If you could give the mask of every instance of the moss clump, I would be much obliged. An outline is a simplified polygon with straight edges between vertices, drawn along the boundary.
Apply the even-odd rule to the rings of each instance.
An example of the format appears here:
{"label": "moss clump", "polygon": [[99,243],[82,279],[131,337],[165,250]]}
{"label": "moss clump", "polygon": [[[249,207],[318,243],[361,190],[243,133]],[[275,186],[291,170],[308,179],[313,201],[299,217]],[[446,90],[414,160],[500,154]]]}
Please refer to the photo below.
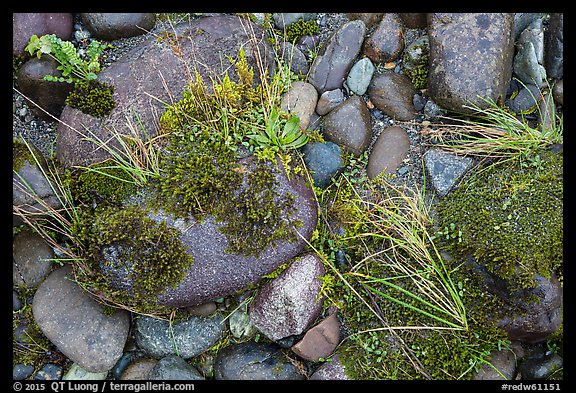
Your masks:
{"label": "moss clump", "polygon": [[428,83],[429,61],[429,41],[427,36],[422,36],[409,45],[404,52],[403,61],[404,67],[403,72],[412,82],[415,88],[418,89],[426,88]]}
{"label": "moss clump", "polygon": [[304,21],[303,19],[299,19],[299,20],[293,23],[286,27],[286,31],[285,35],[287,41],[293,43],[298,40],[304,36],[317,34],[319,30],[318,25],[315,20],[310,20]]}
{"label": "moss clump", "polygon": [[[38,326],[33,315],[33,310],[30,304],[26,304],[20,310],[13,312],[13,365],[19,364],[32,365],[37,369],[41,367],[46,361],[49,356],[49,351],[52,345]],[[34,289],[29,289],[19,288],[19,298],[24,299],[32,298],[34,294]]]}
{"label": "moss clump", "polygon": [[[121,208],[101,205],[92,212],[84,211],[82,219],[76,229],[76,237],[82,245],[88,265],[78,269],[77,277],[92,287],[92,292],[101,293],[105,301],[129,307],[141,313],[153,313],[163,309],[154,300],[167,288],[175,288],[182,280],[193,262],[193,256],[187,253],[186,248],[179,238],[179,231],[175,228],[168,226],[165,221],[158,222],[149,217],[144,209],[138,206],[129,206]],[[126,291],[119,291],[103,273],[109,269],[121,272],[128,288]]]}
{"label": "moss clump", "polygon": [[[36,163],[34,158],[36,154],[33,154],[24,142],[17,138],[13,138],[13,171],[17,171],[24,166],[25,162],[29,162],[32,164]],[[40,160],[39,155],[35,158]]]}
{"label": "moss clump", "polygon": [[104,162],[92,165],[80,173],[72,179],[71,184],[72,194],[75,200],[87,203],[94,201],[98,202],[102,201],[119,204],[132,193],[136,190],[136,186],[132,183],[129,175],[120,168],[115,168],[110,162]]}
{"label": "moss clump", "polygon": [[229,243],[229,251],[234,253],[248,255],[258,255],[269,245],[281,240],[292,241],[296,240],[296,235],[293,231],[293,225],[298,227],[301,222],[291,224],[287,218],[295,211],[294,203],[295,198],[292,194],[288,194],[283,197],[277,192],[277,183],[271,162],[258,161],[255,169],[246,174],[245,187],[231,200],[227,203],[222,203],[215,213],[217,218],[227,223],[219,229],[227,236]]}
{"label": "moss clump", "polygon": [[74,88],[69,94],[65,101],[68,106],[78,109],[82,112],[97,118],[101,118],[110,114],[116,105],[116,103],[112,97],[113,91],[113,86],[94,81],[87,82],[83,81],[79,81],[74,83]]}
{"label": "moss clump", "polygon": [[539,154],[539,166],[515,164],[506,167],[493,166],[470,178],[456,190],[438,204],[438,226],[442,228],[454,224],[462,233],[460,242],[449,242],[444,246],[456,255],[464,256],[469,253],[484,263],[489,272],[509,281],[511,290],[534,287],[534,275],[538,274],[547,278],[554,271],[561,281],[563,254],[563,154],[544,151]]}

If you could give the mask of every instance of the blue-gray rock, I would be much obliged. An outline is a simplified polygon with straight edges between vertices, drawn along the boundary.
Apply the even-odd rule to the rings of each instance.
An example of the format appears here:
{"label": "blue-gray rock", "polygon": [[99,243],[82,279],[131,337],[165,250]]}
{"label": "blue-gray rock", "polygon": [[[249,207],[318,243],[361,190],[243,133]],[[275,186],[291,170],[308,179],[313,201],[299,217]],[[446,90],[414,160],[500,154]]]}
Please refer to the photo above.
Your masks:
{"label": "blue-gray rock", "polygon": [[221,314],[217,314],[212,317],[205,317],[191,316],[186,319],[172,323],[166,320],[153,318],[146,316],[139,316],[135,321],[135,333],[136,342],[139,348],[149,355],[159,359],[169,355],[178,355],[184,359],[188,359],[198,355],[213,346],[220,338],[224,331],[224,323]]}
{"label": "blue-gray rock", "polygon": [[433,148],[428,150],[424,154],[424,160],[427,171],[436,192],[441,197],[445,197],[452,189],[458,181],[472,166],[474,162],[471,157],[463,156],[459,156],[437,149]]}
{"label": "blue-gray rock", "polygon": [[552,13],[550,16],[549,26],[545,33],[545,64],[548,77],[559,79],[563,77],[563,13]]}
{"label": "blue-gray rock", "polygon": [[17,291],[13,291],[13,311],[17,311],[21,309],[22,307],[22,305],[17,293],[15,292]]}
{"label": "blue-gray rock", "polygon": [[13,13],[13,55],[22,55],[27,52],[24,51],[28,43],[31,36],[35,34],[39,37],[48,34],[54,34],[65,41],[71,38],[73,27],[73,13]]}
{"label": "blue-gray rock", "polygon": [[375,141],[369,156],[366,170],[368,178],[373,179],[382,174],[392,174],[396,171],[408,154],[410,146],[410,140],[407,132],[401,127],[395,126],[391,126],[384,129]]}
{"label": "blue-gray rock", "polygon": [[392,61],[397,59],[404,49],[404,25],[397,13],[386,13],[371,34],[364,40],[362,52],[375,63],[378,64]]}
{"label": "blue-gray rock", "polygon": [[31,376],[33,373],[35,369],[33,365],[16,364],[13,368],[13,380],[23,380]]}
{"label": "blue-gray rock", "polygon": [[514,51],[513,14],[490,13],[429,13],[428,33],[430,46],[430,63],[428,89],[431,98],[443,108],[460,112],[474,112],[465,106],[475,105],[485,109],[489,105],[485,100],[497,102],[499,98],[505,96],[512,74],[512,67]]}
{"label": "blue-gray rock", "polygon": [[18,89],[25,97],[32,114],[44,120],[51,121],[59,117],[65,105],[65,101],[68,95],[72,90],[72,85],[67,83],[55,82],[44,80],[44,76],[48,75],[56,77],[62,77],[62,72],[57,69],[59,63],[51,57],[43,54],[40,58],[34,57],[23,64],[18,72],[17,85]]}
{"label": "blue-gray rock", "polygon": [[331,180],[340,170],[343,162],[341,156],[341,150],[339,146],[332,142],[329,141],[324,143],[320,142],[313,142],[306,144],[302,150],[304,156],[304,160],[309,170],[312,170],[312,176],[315,186],[324,189],[330,184]]}
{"label": "blue-gray rock", "polygon": [[532,42],[528,41],[519,47],[518,52],[514,58],[514,73],[520,80],[526,84],[533,84],[540,88],[546,79],[546,71],[543,65],[540,64],[538,60],[538,55]]}
{"label": "blue-gray rock", "polygon": [[278,29],[282,30],[301,19],[305,21],[312,20],[316,19],[317,13],[273,13],[272,18],[275,24]]}
{"label": "blue-gray rock", "polygon": [[111,372],[114,377],[114,378],[119,379],[124,371],[133,360],[134,360],[135,356],[133,352],[125,352],[121,357],[116,363],[112,369]]}
{"label": "blue-gray rock", "polygon": [[[243,18],[231,15],[220,15],[182,22],[169,29],[168,35],[173,38],[157,41],[157,36],[151,36],[131,49],[118,60],[100,72],[98,76],[99,81],[112,85],[116,105],[110,114],[101,119],[93,117],[69,106],[62,111],[57,131],[56,154],[58,160],[66,167],[77,165],[88,165],[105,160],[111,156],[103,149],[97,149],[94,143],[84,139],[83,134],[109,141],[112,129],[123,135],[131,133],[127,118],[135,125],[144,123],[148,137],[154,137],[158,130],[158,116],[165,111],[164,102],[175,102],[182,98],[185,86],[190,81],[187,76],[196,69],[207,86],[211,86],[211,78],[218,80],[231,65],[227,57],[237,58],[240,48],[245,46],[247,64],[254,68],[254,83],[259,83],[260,77],[256,56],[265,65],[268,75],[273,75],[275,67],[272,49],[266,38],[266,33],[260,26]],[[236,73],[232,72],[229,77],[234,81],[238,80]],[[173,41],[178,39],[178,51],[174,50]]]}
{"label": "blue-gray rock", "polygon": [[272,340],[278,340],[290,336],[300,334],[310,327],[320,314],[322,308],[323,300],[319,296],[321,285],[320,277],[325,274],[325,269],[322,263],[315,254],[309,253],[296,259],[276,278],[262,287],[250,305],[249,311],[250,319],[259,331]]}
{"label": "blue-gray rock", "polygon": [[344,94],[342,89],[336,89],[332,90],[328,90],[321,94],[318,100],[316,108],[316,113],[321,116],[325,115],[335,108],[345,100]]}
{"label": "blue-gray rock", "polygon": [[17,287],[36,288],[49,273],[54,263],[50,259],[55,257],[53,250],[45,240],[39,235],[31,230],[24,230],[15,236],[13,242],[13,285]]}
{"label": "blue-gray rock", "polygon": [[348,87],[354,94],[361,95],[365,94],[366,90],[367,90],[375,70],[375,68],[371,60],[367,57],[365,57],[356,62],[351,69],[348,75],[346,80]]}
{"label": "blue-gray rock", "polygon": [[370,113],[362,97],[354,95],[348,98],[324,117],[324,137],[352,153],[358,157],[368,148],[372,134],[372,127]]}
{"label": "blue-gray rock", "polygon": [[61,200],[62,196],[56,194],[57,186],[47,179],[44,173],[48,173],[48,167],[44,158],[38,149],[29,144],[30,150],[22,142],[13,143],[13,178],[13,187],[12,191],[13,205],[19,209],[23,214],[33,214],[38,216],[41,211],[48,217],[48,212],[52,209],[58,209],[62,208]]}
{"label": "blue-gray rock", "polygon": [[70,264],[55,270],[44,280],[35,293],[32,305],[34,318],[38,326],[47,338],[66,356],[86,370],[95,373],[109,371],[121,356],[127,338],[130,325],[129,313],[124,310],[117,310],[110,316],[106,315],[104,306],[97,302],[74,281],[74,275]]}
{"label": "blue-gray rock", "polygon": [[140,35],[144,34],[151,30],[154,26],[156,21],[156,17],[154,13],[81,13],[80,15],[86,27],[96,39],[112,40]]}
{"label": "blue-gray rock", "polygon": [[49,363],[42,366],[41,368],[36,374],[34,378],[36,380],[60,380],[62,377],[63,371],[61,366],[54,364]]}
{"label": "blue-gray rock", "polygon": [[257,332],[256,328],[250,319],[248,312],[248,307],[246,302],[242,302],[240,307],[236,308],[228,317],[228,322],[230,331],[234,337],[239,339],[248,338],[252,338]]}
{"label": "blue-gray rock", "polygon": [[541,19],[537,19],[524,29],[518,38],[516,42],[516,46],[518,47],[522,46],[528,42],[531,42],[534,48],[538,62],[543,65],[544,59],[544,33]]}
{"label": "blue-gray rock", "polygon": [[153,367],[148,376],[148,380],[204,380],[205,378],[194,368],[190,365],[181,357],[175,355],[171,355],[160,359],[157,364]]}
{"label": "blue-gray rock", "polygon": [[405,75],[393,72],[384,72],[384,73],[374,76],[368,89],[368,95],[374,106],[393,118],[398,120],[407,121],[415,119],[417,115],[414,105],[414,97],[416,90],[410,79]]}
{"label": "blue-gray rock", "polygon": [[530,358],[521,363],[519,367],[519,371],[521,374],[523,380],[543,380],[547,379],[556,371],[563,368],[563,358],[559,355],[555,353],[550,353],[540,357]]}
{"label": "blue-gray rock", "polygon": [[257,342],[246,342],[228,346],[218,352],[214,369],[214,378],[217,380],[303,380],[307,378],[300,373],[293,361],[289,361],[278,345],[271,343]]}
{"label": "blue-gray rock", "polygon": [[360,52],[366,30],[365,24],[360,20],[355,20],[346,23],[336,31],[334,35],[330,38],[326,46],[321,49],[311,66],[308,78],[308,82],[314,85],[320,95],[328,90],[341,89],[344,81],[350,70],[356,58]]}
{"label": "blue-gray rock", "polygon": [[514,36],[516,40],[522,32],[532,23],[536,20],[540,19],[546,14],[542,13],[514,13]]}

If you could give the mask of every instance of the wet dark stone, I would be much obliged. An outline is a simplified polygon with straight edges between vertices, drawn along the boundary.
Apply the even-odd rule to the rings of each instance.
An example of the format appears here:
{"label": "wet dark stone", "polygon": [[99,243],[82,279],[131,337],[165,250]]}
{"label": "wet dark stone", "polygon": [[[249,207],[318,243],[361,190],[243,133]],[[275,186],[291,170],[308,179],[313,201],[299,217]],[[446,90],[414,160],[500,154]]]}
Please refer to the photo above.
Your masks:
{"label": "wet dark stone", "polygon": [[302,380],[306,377],[300,373],[295,365],[289,362],[278,345],[270,343],[265,343],[246,342],[228,346],[218,352],[214,370],[214,378],[217,380]]}

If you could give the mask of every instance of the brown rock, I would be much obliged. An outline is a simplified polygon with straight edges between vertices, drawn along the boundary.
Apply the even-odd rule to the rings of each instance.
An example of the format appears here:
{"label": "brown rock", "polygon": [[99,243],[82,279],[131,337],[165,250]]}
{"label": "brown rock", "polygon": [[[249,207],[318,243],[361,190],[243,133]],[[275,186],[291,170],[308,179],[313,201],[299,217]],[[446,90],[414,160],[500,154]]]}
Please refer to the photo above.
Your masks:
{"label": "brown rock", "polygon": [[388,174],[394,173],[407,155],[410,145],[410,140],[407,133],[403,128],[396,126],[392,126],[384,129],[378,137],[370,153],[367,166],[367,174],[370,179],[374,179],[379,175],[383,173]]}
{"label": "brown rock", "polygon": [[140,358],[129,364],[121,375],[120,380],[148,380],[150,372],[155,366],[158,362],[158,360],[149,358]]}
{"label": "brown rock", "polygon": [[346,13],[347,18],[350,20],[354,20],[358,19],[363,21],[368,29],[375,25],[376,24],[381,20],[384,13]]}
{"label": "brown rock", "polygon": [[318,99],[318,94],[313,85],[305,82],[298,81],[293,83],[290,88],[282,97],[280,106],[282,110],[295,115],[299,117],[300,121],[300,129],[305,130],[308,126],[311,116],[315,109]]}
{"label": "brown rock", "polygon": [[340,341],[340,326],[335,312],[312,328],[308,330],[303,338],[291,348],[292,351],[304,359],[314,362],[318,361],[322,358],[326,358],[332,354]]}
{"label": "brown rock", "polygon": [[386,13],[371,35],[364,40],[363,53],[375,63],[383,63],[392,61],[398,58],[404,49],[404,26],[398,15],[394,13]]}
{"label": "brown rock", "polygon": [[56,68],[60,65],[48,55],[42,55],[41,58],[34,57],[22,65],[18,74],[18,87],[21,93],[28,98],[27,102],[33,115],[37,116],[45,120],[52,121],[54,120],[52,116],[59,117],[65,105],[65,100],[72,89],[72,85],[67,83],[54,82],[44,80],[44,76],[49,75],[57,77],[61,77],[62,73]]}
{"label": "brown rock", "polygon": [[358,157],[366,150],[369,145],[372,133],[370,113],[363,99],[359,96],[354,95],[347,99],[325,116],[324,123],[324,134],[326,138],[351,152]]}
{"label": "brown rock", "polygon": [[400,13],[398,14],[404,23],[407,28],[412,29],[417,29],[415,28],[421,29],[427,27],[427,13]]}
{"label": "brown rock", "polygon": [[398,120],[409,121],[415,119],[417,115],[413,102],[414,95],[416,94],[416,90],[410,79],[405,75],[392,72],[385,72],[373,78],[368,89],[368,94],[372,103],[379,109],[388,115]]}

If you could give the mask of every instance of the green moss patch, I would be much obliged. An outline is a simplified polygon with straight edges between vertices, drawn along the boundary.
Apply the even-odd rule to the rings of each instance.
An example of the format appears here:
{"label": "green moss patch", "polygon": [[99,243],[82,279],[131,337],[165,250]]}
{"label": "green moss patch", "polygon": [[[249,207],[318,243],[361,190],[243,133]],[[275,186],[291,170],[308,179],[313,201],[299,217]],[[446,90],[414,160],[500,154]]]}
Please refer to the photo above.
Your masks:
{"label": "green moss patch", "polygon": [[[76,236],[83,245],[88,265],[80,266],[77,276],[79,280],[92,288],[91,292],[100,294],[105,302],[128,307],[141,313],[156,312],[163,309],[156,302],[156,297],[169,287],[174,288],[182,281],[193,262],[193,257],[186,252],[186,248],[179,238],[179,231],[167,225],[165,221],[157,222],[149,217],[144,209],[138,206],[129,206],[121,208],[106,206],[99,206],[92,212],[85,212]],[[101,263],[114,270],[123,270],[126,274],[125,280],[130,283],[127,291],[119,291],[102,272],[106,270]]]}
{"label": "green moss patch", "polygon": [[293,23],[286,27],[286,40],[293,43],[301,38],[301,37],[318,33],[319,30],[318,25],[315,20],[311,20],[305,21],[303,19],[299,19],[299,20]]}
{"label": "green moss patch", "polygon": [[79,81],[74,83],[74,88],[69,94],[65,102],[68,106],[78,109],[82,112],[97,118],[101,118],[109,115],[116,105],[116,103],[112,97],[113,91],[113,87],[110,85],[104,84],[97,81],[83,82],[85,81]]}
{"label": "green moss patch", "polygon": [[116,204],[119,204],[132,193],[136,191],[136,187],[127,173],[121,169],[115,168],[113,164],[109,162],[104,162],[91,165],[87,170],[83,170],[76,176],[72,179],[72,192],[75,199],[87,203],[94,201],[104,201]]}
{"label": "green moss patch", "polygon": [[539,155],[538,165],[524,165],[494,166],[470,178],[456,190],[438,204],[438,228],[453,226],[461,232],[461,241],[448,241],[445,247],[462,256],[469,253],[485,264],[489,272],[509,281],[512,289],[534,287],[533,277],[536,273],[549,279],[551,272],[555,272],[561,280],[562,274],[563,250],[563,154],[542,151]]}

